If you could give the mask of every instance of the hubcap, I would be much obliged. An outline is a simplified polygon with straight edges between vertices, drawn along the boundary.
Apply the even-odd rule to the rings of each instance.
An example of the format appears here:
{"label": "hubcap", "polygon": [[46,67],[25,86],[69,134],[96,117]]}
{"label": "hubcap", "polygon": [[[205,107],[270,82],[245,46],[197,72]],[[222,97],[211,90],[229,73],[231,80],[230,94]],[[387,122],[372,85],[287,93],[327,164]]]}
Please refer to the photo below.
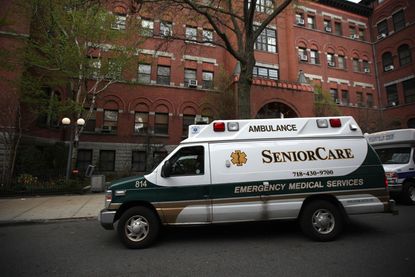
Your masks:
{"label": "hubcap", "polygon": [[132,217],[126,222],[125,228],[125,232],[128,238],[131,240],[136,242],[145,239],[149,232],[149,225],[147,219],[141,216],[137,215]]}
{"label": "hubcap", "polygon": [[328,210],[324,209],[320,209],[316,211],[315,212],[312,217],[312,225],[313,227],[318,233],[323,234],[328,234],[333,231],[333,230],[335,226],[335,220],[334,215]]}

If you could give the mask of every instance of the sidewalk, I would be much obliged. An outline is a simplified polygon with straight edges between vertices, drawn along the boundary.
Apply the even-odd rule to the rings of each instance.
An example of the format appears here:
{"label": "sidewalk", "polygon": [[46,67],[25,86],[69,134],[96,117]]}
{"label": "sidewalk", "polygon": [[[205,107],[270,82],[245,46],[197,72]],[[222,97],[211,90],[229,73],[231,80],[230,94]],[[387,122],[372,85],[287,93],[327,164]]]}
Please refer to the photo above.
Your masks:
{"label": "sidewalk", "polygon": [[104,193],[90,193],[92,194],[80,195],[56,196],[13,198],[0,198],[0,225],[4,225],[17,223],[34,222],[42,222],[52,220],[74,219],[89,218],[96,218],[100,210],[104,208]]}

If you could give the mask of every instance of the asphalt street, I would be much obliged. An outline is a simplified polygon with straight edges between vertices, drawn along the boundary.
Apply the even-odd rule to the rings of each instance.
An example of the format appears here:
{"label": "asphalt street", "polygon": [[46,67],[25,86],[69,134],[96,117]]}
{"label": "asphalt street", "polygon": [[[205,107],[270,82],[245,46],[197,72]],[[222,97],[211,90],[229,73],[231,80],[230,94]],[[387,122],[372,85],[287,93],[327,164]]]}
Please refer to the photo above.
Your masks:
{"label": "asphalt street", "polygon": [[105,231],[96,220],[82,220],[60,221],[46,223],[0,226],[1,255],[0,264],[1,276],[378,276],[414,276],[415,268],[415,207],[398,206],[401,215],[378,214],[354,216],[344,233],[337,241],[326,243],[314,242],[304,237],[295,222],[274,222],[208,226],[203,227],[165,228],[157,244],[151,248],[142,250],[128,250],[119,242],[115,231]]}

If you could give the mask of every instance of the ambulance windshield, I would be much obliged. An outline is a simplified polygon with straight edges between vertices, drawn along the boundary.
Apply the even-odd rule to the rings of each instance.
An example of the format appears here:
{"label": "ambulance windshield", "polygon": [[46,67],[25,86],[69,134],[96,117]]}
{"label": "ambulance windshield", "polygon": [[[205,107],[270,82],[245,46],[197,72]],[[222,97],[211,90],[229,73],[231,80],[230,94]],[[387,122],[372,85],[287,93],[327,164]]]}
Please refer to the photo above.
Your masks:
{"label": "ambulance windshield", "polygon": [[376,151],[380,158],[383,164],[405,164],[409,163],[411,148],[409,147],[399,147],[395,148],[390,148],[376,149]]}

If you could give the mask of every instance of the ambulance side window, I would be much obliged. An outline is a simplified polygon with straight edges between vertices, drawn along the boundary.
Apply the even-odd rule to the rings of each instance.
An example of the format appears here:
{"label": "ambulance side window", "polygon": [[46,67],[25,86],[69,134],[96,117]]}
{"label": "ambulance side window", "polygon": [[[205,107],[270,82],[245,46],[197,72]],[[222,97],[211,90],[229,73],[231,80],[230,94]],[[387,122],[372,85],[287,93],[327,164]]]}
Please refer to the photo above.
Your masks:
{"label": "ambulance side window", "polygon": [[169,161],[171,165],[171,170],[170,177],[178,176],[199,175],[204,175],[204,146],[194,146],[192,147],[184,147],[177,152],[173,157],[171,157]]}

